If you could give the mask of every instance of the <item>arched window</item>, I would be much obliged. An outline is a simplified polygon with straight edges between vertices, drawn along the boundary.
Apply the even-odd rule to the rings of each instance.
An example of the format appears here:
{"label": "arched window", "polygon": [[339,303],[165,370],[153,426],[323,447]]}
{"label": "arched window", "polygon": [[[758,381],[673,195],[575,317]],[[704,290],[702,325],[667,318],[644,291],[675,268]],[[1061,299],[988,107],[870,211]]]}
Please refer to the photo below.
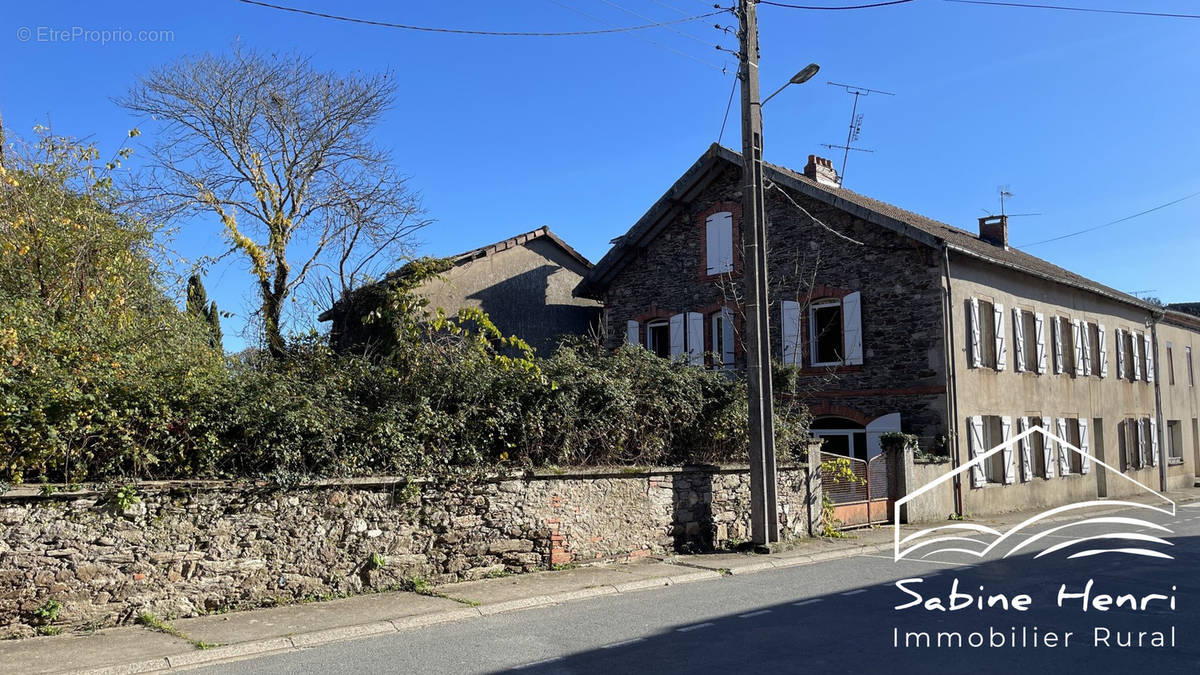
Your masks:
{"label": "arched window", "polygon": [[670,358],[671,354],[670,325],[668,320],[655,320],[647,324],[646,333],[646,348],[657,355],[664,358]]}
{"label": "arched window", "polygon": [[864,425],[849,419],[837,417],[822,417],[814,420],[810,427],[810,433],[823,441],[821,450],[825,452],[864,460],[868,459],[868,450],[866,432]]}

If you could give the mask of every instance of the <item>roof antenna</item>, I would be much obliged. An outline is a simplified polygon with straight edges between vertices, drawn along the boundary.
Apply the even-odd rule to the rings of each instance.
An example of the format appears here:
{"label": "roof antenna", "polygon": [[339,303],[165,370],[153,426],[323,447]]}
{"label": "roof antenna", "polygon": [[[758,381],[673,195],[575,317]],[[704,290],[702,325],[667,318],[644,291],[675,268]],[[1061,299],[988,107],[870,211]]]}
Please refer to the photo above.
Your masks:
{"label": "roof antenna", "polygon": [[[1039,212],[1033,213],[1028,213],[1006,214],[1005,209],[1005,201],[1011,199],[1015,196],[1008,184],[998,186],[1000,210],[999,216],[1012,217],[1039,216],[1043,214]],[[981,209],[990,215],[997,215],[992,213],[986,209]]]}
{"label": "roof antenna", "polygon": [[860,96],[867,96],[873,93],[891,96],[895,96],[894,93],[862,87],[828,81],[827,84],[844,88],[846,92],[854,96],[847,138],[844,145],[828,144],[821,144],[826,148],[843,150],[843,161],[839,175],[841,183],[845,184],[845,174],[848,158],[848,154],[851,150],[863,152],[875,152],[871,150],[855,147],[851,144],[859,139],[864,115],[857,113],[857,106]]}

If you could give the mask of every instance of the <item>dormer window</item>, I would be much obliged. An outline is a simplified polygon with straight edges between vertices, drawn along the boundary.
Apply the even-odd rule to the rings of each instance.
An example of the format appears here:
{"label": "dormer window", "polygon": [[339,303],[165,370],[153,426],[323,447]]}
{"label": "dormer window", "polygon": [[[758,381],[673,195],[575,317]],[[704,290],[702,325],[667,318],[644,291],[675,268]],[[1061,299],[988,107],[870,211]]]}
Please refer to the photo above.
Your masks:
{"label": "dormer window", "polygon": [[711,276],[720,274],[731,273],[734,268],[733,259],[733,216],[731,212],[723,211],[707,216],[705,228],[706,246],[706,273]]}

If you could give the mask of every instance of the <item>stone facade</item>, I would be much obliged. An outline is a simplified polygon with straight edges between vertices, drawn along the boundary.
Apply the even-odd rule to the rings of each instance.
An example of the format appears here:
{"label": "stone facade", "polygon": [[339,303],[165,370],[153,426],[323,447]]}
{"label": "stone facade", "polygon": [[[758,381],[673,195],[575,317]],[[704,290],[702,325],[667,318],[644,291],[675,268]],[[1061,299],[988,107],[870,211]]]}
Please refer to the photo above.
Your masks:
{"label": "stone facade", "polygon": [[[709,468],[555,474],[451,484],[389,480],[361,480],[278,491],[227,483],[145,484],[138,487],[143,500],[122,510],[99,494],[86,492],[41,496],[30,490],[13,490],[0,498],[0,636],[33,634],[33,612],[53,598],[64,605],[57,623],[65,627],[105,626],[128,622],[145,610],[162,617],[176,617],[411,586],[414,578],[436,583],[475,579],[492,574],[525,572],[567,563],[591,563],[722,547],[749,538],[749,480],[746,468]],[[804,469],[784,469],[780,476],[781,526],[790,537],[808,533]]]}
{"label": "stone facade", "polygon": [[[864,425],[884,415],[900,412],[903,431],[917,435],[923,448],[932,449],[946,432],[945,358],[941,261],[931,248],[790,189],[786,199],[776,189],[767,192],[769,248],[770,322],[773,356],[778,360],[783,350],[781,300],[797,301],[803,309],[811,302],[861,292],[862,365],[827,367],[802,367],[798,393],[816,416],[847,418]],[[740,252],[735,255],[733,273],[713,278],[704,274],[706,216],[722,210],[734,213],[735,239],[740,248],[739,166],[726,163],[711,181],[686,202],[677,205],[677,215],[632,255],[603,291],[605,334],[610,348],[625,342],[627,320],[640,322],[639,342],[646,344],[646,323],[687,311],[705,314],[705,350],[713,351],[710,315],[725,306],[740,311],[739,298],[743,297]],[[740,368],[744,363],[740,312],[736,323],[735,363]],[[811,221],[793,201],[836,231],[861,243],[852,243]],[[807,311],[801,311],[801,336],[808,335]]]}

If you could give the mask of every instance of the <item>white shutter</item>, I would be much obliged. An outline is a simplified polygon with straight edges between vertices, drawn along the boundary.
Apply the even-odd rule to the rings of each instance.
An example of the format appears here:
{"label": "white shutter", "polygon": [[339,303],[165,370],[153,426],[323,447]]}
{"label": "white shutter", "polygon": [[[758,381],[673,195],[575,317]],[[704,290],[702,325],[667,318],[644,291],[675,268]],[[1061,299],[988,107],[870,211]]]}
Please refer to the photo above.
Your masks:
{"label": "white shutter", "polygon": [[[972,416],[968,418],[969,434],[969,449],[972,460],[976,459],[984,453],[983,428],[983,421],[981,416]],[[983,486],[986,480],[982,463],[971,465],[971,476],[972,486],[976,488]]]}
{"label": "white shutter", "polygon": [[709,216],[706,221],[706,268],[707,274],[712,275],[732,271],[733,266],[732,229],[732,214],[728,212],[721,212]]}
{"label": "white shutter", "polygon": [[1002,442],[1006,444],[1002,449],[1002,453],[1004,468],[1004,484],[1014,484],[1016,477],[1016,472],[1015,459],[1012,445],[1007,443],[1011,440],[1012,418],[1008,416],[1001,417],[1002,438]]}
{"label": "white shutter", "polygon": [[1044,374],[1047,370],[1047,357],[1045,337],[1045,321],[1043,313],[1034,313],[1035,322],[1037,367],[1038,374]]}
{"label": "white shutter", "polygon": [[785,364],[802,366],[800,336],[800,304],[794,301],[782,301],[781,305],[782,359]]}
{"label": "white shutter", "polygon": [[1098,324],[1097,329],[1097,334],[1099,358],[1098,371],[1101,378],[1108,378],[1108,357],[1107,346],[1105,341],[1106,335],[1106,330],[1104,324]]}
{"label": "white shutter", "polygon": [[640,326],[638,322],[630,319],[627,323],[627,344],[634,346],[640,346]]}
{"label": "white shutter", "polygon": [[995,342],[996,362],[995,367],[997,371],[1003,371],[1006,367],[1006,343],[1004,329],[1004,306],[998,302],[993,305],[994,336]]}
{"label": "white shutter", "polygon": [[[1029,482],[1032,478],[1032,444],[1029,436],[1024,436],[1020,441],[1021,463],[1021,478],[1022,482]],[[1022,434],[1030,429],[1029,417],[1018,417],[1018,435]]]}
{"label": "white shutter", "polygon": [[695,366],[704,366],[704,317],[701,313],[689,312],[686,316],[686,348],[689,364]]}
{"label": "white shutter", "polygon": [[1053,478],[1055,474],[1054,467],[1054,442],[1049,434],[1050,430],[1047,418],[1043,417],[1038,420],[1044,431],[1042,435],[1043,443],[1043,456],[1044,478]]}
{"label": "white shutter", "polygon": [[971,361],[971,366],[977,368],[982,366],[981,325],[980,327],[979,304],[977,298],[970,298],[969,344]]}
{"label": "white shutter", "polygon": [[722,364],[731,366],[734,362],[735,356],[735,346],[734,315],[733,311],[728,308],[722,308],[720,315],[721,346],[722,348],[720,355]]}
{"label": "white shutter", "polygon": [[1062,374],[1064,369],[1063,358],[1062,332],[1061,317],[1051,317],[1053,341],[1054,357],[1054,370],[1055,374]]}
{"label": "white shutter", "polygon": [[1130,341],[1132,353],[1133,379],[1135,381],[1142,379],[1141,370],[1141,358],[1140,353],[1141,339],[1139,335],[1131,332],[1130,337]]}
{"label": "white shutter", "polygon": [[1082,345],[1082,358],[1083,372],[1084,376],[1091,376],[1093,368],[1091,354],[1091,333],[1089,324],[1085,321],[1081,321],[1080,326],[1080,333]]}
{"label": "white shutter", "polygon": [[684,314],[678,314],[671,317],[669,323],[669,333],[670,355],[673,360],[682,356],[685,351],[685,318]]}
{"label": "white shutter", "polygon": [[1157,464],[1159,449],[1159,443],[1157,431],[1157,425],[1155,416],[1148,419],[1151,441],[1150,464],[1152,466],[1158,465]]}
{"label": "white shutter", "polygon": [[1081,474],[1088,474],[1090,470],[1090,443],[1088,433],[1088,420],[1081,417],[1078,421],[1079,429],[1079,448],[1082,452],[1081,463]]}
{"label": "white shutter", "polygon": [[[1067,475],[1070,471],[1070,450],[1064,442],[1058,440],[1057,444],[1058,450],[1059,474],[1063,476]],[[1059,439],[1065,440],[1067,435],[1065,418],[1055,418],[1056,430],[1056,434]]]}
{"label": "white shutter", "polygon": [[1148,334],[1143,336],[1143,343],[1146,356],[1146,369],[1145,378],[1148,383],[1154,382],[1154,355],[1152,337]]}
{"label": "white shutter", "polygon": [[1014,363],[1016,372],[1025,372],[1025,360],[1026,346],[1023,325],[1023,313],[1019,308],[1013,307],[1013,314],[1014,346]]}
{"label": "white shutter", "polygon": [[1126,368],[1126,355],[1123,342],[1123,333],[1121,328],[1114,329],[1115,343],[1115,348],[1117,359],[1117,371],[1116,375],[1117,379],[1121,379],[1125,378]]}
{"label": "white shutter", "polygon": [[863,361],[863,354],[861,316],[861,292],[853,292],[843,298],[842,304],[843,333],[845,344],[845,352],[844,365],[861,365]]}
{"label": "white shutter", "polygon": [[1072,322],[1072,332],[1074,352],[1074,363],[1073,372],[1077,377],[1083,373],[1083,353],[1081,333],[1081,321],[1077,319]]}
{"label": "white shutter", "polygon": [[1146,419],[1140,417],[1137,421],[1137,440],[1139,463],[1139,468],[1146,466],[1147,464],[1145,436]]}

